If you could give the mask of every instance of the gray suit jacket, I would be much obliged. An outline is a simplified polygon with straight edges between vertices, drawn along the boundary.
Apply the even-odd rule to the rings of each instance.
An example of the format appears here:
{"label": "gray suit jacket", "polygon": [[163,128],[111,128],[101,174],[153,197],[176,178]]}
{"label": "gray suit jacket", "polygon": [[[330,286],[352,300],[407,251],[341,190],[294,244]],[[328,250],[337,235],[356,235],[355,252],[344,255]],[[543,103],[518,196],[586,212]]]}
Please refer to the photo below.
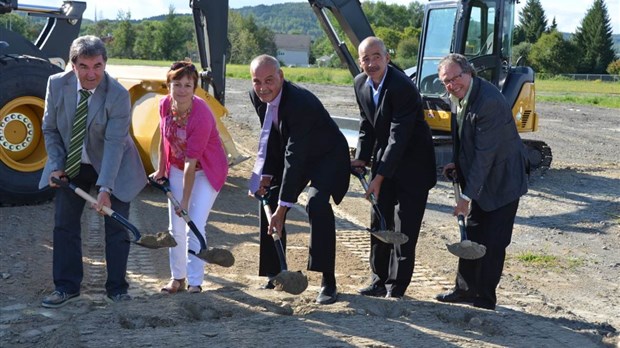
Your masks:
{"label": "gray suit jacket", "polygon": [[484,211],[492,211],[514,201],[527,192],[527,179],[526,170],[527,158],[524,145],[517,131],[510,107],[501,93],[495,86],[486,81],[476,77],[472,81],[473,85],[463,123],[463,127],[460,140],[457,134],[456,106],[452,104],[452,134],[454,141],[454,159],[464,194],[477,202]]}
{"label": "gray suit jacket", "polygon": [[[113,195],[122,201],[129,202],[146,186],[146,174],[136,147],[129,133],[131,121],[131,107],[128,91],[106,73],[90,100],[87,121],[87,131],[85,137],[86,151],[92,165],[99,175],[96,185],[108,187],[113,190]],[[52,75],[48,80],[42,129],[48,158],[38,188],[47,186],[51,172],[55,170],[64,170],[70,143],[71,131],[77,105],[77,78],[72,70]]]}

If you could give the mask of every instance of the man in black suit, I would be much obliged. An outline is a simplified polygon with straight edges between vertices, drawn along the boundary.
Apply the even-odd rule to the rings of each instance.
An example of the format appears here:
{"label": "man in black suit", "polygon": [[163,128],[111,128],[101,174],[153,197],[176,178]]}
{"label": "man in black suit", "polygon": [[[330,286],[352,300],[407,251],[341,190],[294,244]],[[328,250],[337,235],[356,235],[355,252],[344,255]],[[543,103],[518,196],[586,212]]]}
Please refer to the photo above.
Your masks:
{"label": "man in black suit", "polygon": [[441,60],[438,67],[439,77],[450,95],[452,110],[453,163],[444,166],[444,175],[449,171],[455,170],[463,193],[454,210],[454,215],[463,215],[467,217],[467,231],[469,239],[486,246],[486,253],[481,259],[473,260],[459,259],[458,271],[455,287],[451,292],[437,295],[437,300],[444,302],[471,302],[477,308],[496,309],[496,288],[500,280],[505,257],[505,249],[509,245],[520,197],[527,192],[527,159],[524,147],[517,130],[510,106],[497,88],[490,83],[476,76],[475,71],[465,56],[458,54],[451,54]]}
{"label": "man in black suit", "polygon": [[[335,220],[329,197],[338,205],[348,190],[350,161],[347,141],[318,98],[306,89],[286,81],[277,59],[268,55],[260,55],[253,60],[250,67],[253,86],[250,96],[264,131],[269,130],[266,150],[262,150],[259,143],[259,157],[265,153],[264,165],[255,167],[253,178],[258,177],[261,182],[257,185],[250,184],[251,194],[265,195],[270,188],[271,205],[276,206],[270,225],[264,213],[260,208],[260,249],[259,276],[274,276],[281,271],[277,255],[270,233],[279,233],[285,242],[284,224],[287,211],[296,202],[301,193],[309,183],[307,209],[310,226],[310,238],[308,270],[322,272],[322,284],[316,302],[322,304],[334,303],[337,298],[335,274],[335,255],[336,249]],[[268,283],[265,288],[272,288],[272,284]],[[266,120],[271,123],[265,127]]]}
{"label": "man in black suit", "polygon": [[[408,242],[398,247],[371,237],[370,267],[372,271],[371,284],[358,292],[363,295],[401,298],[410,284],[414,268],[415,250],[429,191],[436,183],[436,169],[433,144],[430,129],[424,119],[422,99],[413,82],[401,71],[388,63],[390,58],[382,41],[375,37],[368,37],[360,43],[358,50],[360,65],[364,72],[356,76],[354,83],[355,92],[361,115],[359,137],[355,159],[351,161],[352,167],[364,167],[372,161],[372,177],[366,197],[373,193],[377,198],[379,208],[386,220],[387,227],[408,236]],[[378,216],[372,211],[372,228],[379,228]]]}

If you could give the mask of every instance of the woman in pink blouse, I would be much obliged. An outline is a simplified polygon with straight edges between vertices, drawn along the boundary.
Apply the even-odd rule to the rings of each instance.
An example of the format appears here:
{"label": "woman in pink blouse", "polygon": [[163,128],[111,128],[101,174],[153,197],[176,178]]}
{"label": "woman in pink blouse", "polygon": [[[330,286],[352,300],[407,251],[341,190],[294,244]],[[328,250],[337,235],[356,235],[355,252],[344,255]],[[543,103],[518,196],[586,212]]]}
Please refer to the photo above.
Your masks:
{"label": "woman in pink blouse", "polygon": [[[173,194],[180,202],[181,208],[187,212],[206,240],[205,228],[210,211],[218,194],[225,182],[228,170],[227,159],[220,138],[213,113],[205,101],[194,95],[198,81],[198,73],[191,61],[178,61],[173,63],[167,74],[169,93],[160,103],[160,132],[161,136],[158,167],[153,176],[155,180],[165,177],[169,178],[170,188]],[[197,293],[202,291],[201,285],[204,279],[204,261],[188,252],[188,250],[201,250],[199,241],[186,225],[180,214],[182,210],[175,210],[173,205],[169,203],[169,230],[177,242],[177,246],[169,249],[169,256],[171,272],[171,279],[161,292],[175,293],[188,287],[188,292]]]}

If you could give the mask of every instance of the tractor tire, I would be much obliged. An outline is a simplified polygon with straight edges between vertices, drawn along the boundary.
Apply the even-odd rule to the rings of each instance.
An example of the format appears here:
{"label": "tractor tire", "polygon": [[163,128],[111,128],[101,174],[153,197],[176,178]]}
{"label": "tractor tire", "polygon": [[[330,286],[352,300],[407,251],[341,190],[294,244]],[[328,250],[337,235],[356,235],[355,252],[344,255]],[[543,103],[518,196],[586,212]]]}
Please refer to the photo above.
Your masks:
{"label": "tractor tire", "polygon": [[48,187],[39,190],[38,185],[47,157],[42,130],[42,122],[44,110],[47,81],[49,76],[63,70],[46,60],[30,56],[6,55],[0,57],[0,206],[37,204],[48,201],[54,196],[54,190]]}

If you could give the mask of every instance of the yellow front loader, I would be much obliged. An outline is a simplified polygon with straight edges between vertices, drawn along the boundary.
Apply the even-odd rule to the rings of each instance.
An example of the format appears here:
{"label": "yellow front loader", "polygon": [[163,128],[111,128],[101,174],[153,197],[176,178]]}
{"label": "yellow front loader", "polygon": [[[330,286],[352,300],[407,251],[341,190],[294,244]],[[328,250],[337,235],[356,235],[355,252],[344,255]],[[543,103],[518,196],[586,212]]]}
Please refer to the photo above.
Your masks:
{"label": "yellow front loader", "polygon": [[[37,40],[32,43],[22,35],[0,26],[0,206],[34,204],[47,201],[52,198],[54,191],[49,188],[39,189],[38,184],[47,156],[41,128],[44,109],[46,88],[48,77],[67,68],[70,44],[79,34],[83,14],[86,9],[86,1],[66,1],[59,7],[17,4],[17,0],[0,1],[0,15],[16,11],[47,17],[47,22]],[[220,119],[229,113],[224,106],[225,86],[225,54],[227,42],[228,4],[226,0],[216,1],[194,0],[189,4],[192,8],[200,60],[200,86],[195,93],[206,100],[214,112],[217,124],[230,165],[243,161],[230,135]],[[151,75],[128,78],[113,74],[129,91],[132,103],[132,134],[138,146],[147,173],[151,173],[158,160],[159,130],[159,101],[168,93],[164,72],[154,80]]]}

